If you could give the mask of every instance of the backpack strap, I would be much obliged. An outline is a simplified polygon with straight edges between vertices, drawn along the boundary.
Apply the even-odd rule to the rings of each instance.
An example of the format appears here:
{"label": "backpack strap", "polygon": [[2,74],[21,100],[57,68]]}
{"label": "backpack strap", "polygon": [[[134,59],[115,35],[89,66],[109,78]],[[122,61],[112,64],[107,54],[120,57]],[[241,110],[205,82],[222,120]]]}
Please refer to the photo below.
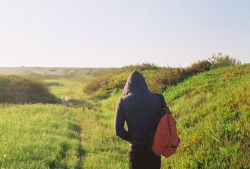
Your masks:
{"label": "backpack strap", "polygon": [[[157,128],[159,122],[163,116],[167,113],[171,114],[170,113],[170,112],[166,105],[165,99],[164,98],[162,94],[159,94],[155,93],[160,99],[161,105],[161,109],[160,107],[159,113],[158,111],[156,115],[155,115],[153,124],[151,128],[150,135],[150,147],[154,146],[153,145],[153,143],[155,132]],[[165,109],[167,110],[164,110]]]}
{"label": "backpack strap", "polygon": [[170,111],[167,106],[164,98],[162,94],[157,94],[156,92],[156,95],[160,98],[162,109],[166,108],[168,110],[166,112],[170,114],[171,114]]}

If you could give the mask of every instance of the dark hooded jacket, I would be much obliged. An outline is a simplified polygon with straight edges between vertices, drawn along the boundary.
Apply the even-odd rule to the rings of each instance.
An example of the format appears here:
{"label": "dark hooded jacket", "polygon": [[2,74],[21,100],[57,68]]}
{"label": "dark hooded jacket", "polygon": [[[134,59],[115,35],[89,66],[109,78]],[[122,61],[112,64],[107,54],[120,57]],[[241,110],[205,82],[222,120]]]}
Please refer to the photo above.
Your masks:
{"label": "dark hooded jacket", "polygon": [[[116,107],[114,120],[115,130],[116,135],[134,145],[149,145],[150,137],[150,133],[156,114],[160,111],[161,105],[159,97],[155,94],[149,91],[145,80],[142,74],[137,71],[133,71],[129,76],[127,80],[126,84],[124,88],[123,95],[118,101]],[[128,127],[128,131],[124,129],[125,120]]]}

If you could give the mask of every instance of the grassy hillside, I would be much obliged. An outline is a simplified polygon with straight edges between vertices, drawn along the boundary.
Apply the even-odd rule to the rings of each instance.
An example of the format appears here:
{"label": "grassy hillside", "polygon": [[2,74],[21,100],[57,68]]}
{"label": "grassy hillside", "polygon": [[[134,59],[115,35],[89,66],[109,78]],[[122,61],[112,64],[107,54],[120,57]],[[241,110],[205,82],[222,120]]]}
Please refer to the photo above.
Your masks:
{"label": "grassy hillside", "polygon": [[146,79],[149,88],[151,92],[160,93],[164,92],[168,88],[177,84],[181,82],[185,79],[196,74],[218,68],[218,67],[239,65],[241,62],[227,55],[223,55],[222,52],[214,55],[210,58],[198,61],[185,68],[177,67],[178,68],[168,67],[159,67],[153,64],[149,63],[144,63],[140,65],[133,65],[127,66],[117,69],[110,69],[99,71],[94,71],[97,72],[94,78],[88,82],[84,90],[85,94],[90,95],[96,99],[104,99],[109,97],[113,93],[117,93],[121,89],[123,89],[125,81],[128,76],[132,71],[136,70],[142,73]]}
{"label": "grassy hillside", "polygon": [[58,105],[44,105],[40,104],[30,105],[18,105],[0,104],[0,154],[0,168],[75,168],[80,167],[80,161],[83,150],[81,149],[79,133],[79,120],[75,111],[66,107]]}
{"label": "grassy hillside", "polygon": [[[250,166],[249,161],[249,99],[249,83],[250,75],[249,73],[250,65],[240,65],[242,66],[224,67],[205,72],[189,78],[175,86],[167,89],[164,93],[165,98],[178,124],[177,126],[181,142],[177,152],[169,159],[162,158],[162,168],[247,168]],[[121,94],[121,89],[119,92],[111,94],[109,98],[98,102],[94,108],[85,111],[83,115],[83,123],[82,127],[85,131],[82,135],[83,140],[82,143],[86,153],[82,163],[84,168],[128,168],[128,143],[120,139],[114,135],[113,117],[116,103]]]}
{"label": "grassy hillside", "polygon": [[173,157],[168,160],[165,160],[163,164],[166,166],[176,167],[181,166],[186,168],[193,167],[228,168],[245,168],[249,167],[249,146],[250,148],[249,135],[250,130],[249,127],[249,93],[250,65],[243,65],[241,66],[222,68],[203,73],[188,79],[175,87],[171,88],[164,93],[167,102],[178,122],[179,133],[182,141],[177,153]]}

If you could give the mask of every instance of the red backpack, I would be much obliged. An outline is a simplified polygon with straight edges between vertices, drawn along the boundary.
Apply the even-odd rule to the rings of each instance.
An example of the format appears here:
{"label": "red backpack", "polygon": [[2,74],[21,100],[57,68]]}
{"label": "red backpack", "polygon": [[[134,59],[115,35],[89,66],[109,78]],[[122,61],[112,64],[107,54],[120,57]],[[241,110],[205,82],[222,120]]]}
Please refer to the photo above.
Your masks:
{"label": "red backpack", "polygon": [[175,153],[180,142],[180,140],[177,134],[176,123],[176,122],[170,112],[166,105],[166,103],[164,97],[160,94],[156,94],[158,95],[160,99],[162,104],[162,108],[160,112],[157,114],[153,128],[153,130],[151,136],[151,144],[153,152],[157,155],[162,155],[166,157],[166,158],[171,156],[171,155]]}

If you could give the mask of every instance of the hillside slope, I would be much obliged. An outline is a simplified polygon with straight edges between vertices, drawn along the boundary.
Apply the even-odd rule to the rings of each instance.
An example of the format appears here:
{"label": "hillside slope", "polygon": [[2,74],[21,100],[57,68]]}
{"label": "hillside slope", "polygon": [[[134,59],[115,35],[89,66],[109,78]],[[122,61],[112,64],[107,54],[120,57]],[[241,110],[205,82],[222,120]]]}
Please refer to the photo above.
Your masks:
{"label": "hillside slope", "polygon": [[[168,89],[164,94],[166,100],[173,114],[177,121],[177,126],[181,142],[177,152],[169,159],[162,158],[162,168],[247,168],[250,166],[248,158],[250,154],[249,147],[249,83],[250,75],[249,73],[250,65],[242,65],[240,66],[226,67],[220,68],[205,72],[189,78],[175,86]],[[128,143],[115,136],[113,122],[113,117],[117,100],[121,96],[121,92],[113,94],[109,98],[99,101],[91,110],[85,110],[83,119],[84,121],[82,127],[85,132],[82,134],[83,142],[82,140],[83,147],[86,151],[85,157],[83,163],[84,168],[128,168],[128,155],[127,153]]]}
{"label": "hillside slope", "polygon": [[250,130],[249,127],[249,94],[250,64],[238,66],[222,68],[220,68],[200,74],[188,79],[174,87],[171,88],[164,93],[165,98],[172,112],[177,119],[178,125],[177,125],[181,140],[181,143],[176,154],[168,160],[164,160],[163,166],[170,166],[176,168],[181,166],[187,168],[191,167],[220,168],[246,168],[250,166],[249,161],[249,146],[250,148],[249,135]]}

